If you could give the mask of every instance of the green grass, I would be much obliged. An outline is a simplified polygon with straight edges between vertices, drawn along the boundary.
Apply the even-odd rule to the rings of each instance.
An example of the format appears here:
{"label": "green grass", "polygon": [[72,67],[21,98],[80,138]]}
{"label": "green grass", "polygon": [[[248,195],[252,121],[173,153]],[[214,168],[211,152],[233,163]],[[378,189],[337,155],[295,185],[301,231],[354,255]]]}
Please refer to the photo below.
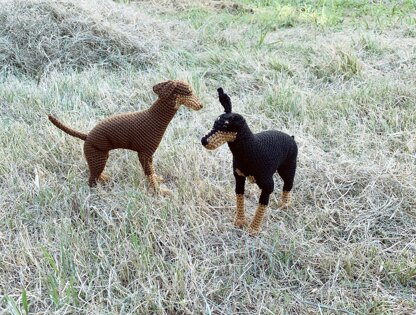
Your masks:
{"label": "green grass", "polygon": [[374,22],[377,27],[384,27],[393,25],[399,23],[404,23],[415,24],[415,17],[408,14],[416,9],[416,4],[413,0],[393,1],[389,1],[373,3],[368,1],[360,0],[345,1],[343,0],[331,0],[307,1],[303,0],[295,1],[265,0],[255,1],[241,1],[241,2],[255,7],[267,17],[273,20],[275,25],[282,27],[291,27],[303,23],[314,24],[318,26],[339,26],[351,22],[355,24],[365,25]]}
{"label": "green grass", "polygon": [[[80,68],[64,62],[55,68],[36,60],[30,61],[47,69],[40,78],[10,64],[0,71],[0,248],[0,314],[71,313],[96,314],[321,314],[411,314],[416,307],[415,274],[415,208],[416,100],[414,32],[415,3],[411,1],[370,3],[366,1],[233,1],[223,8],[210,2],[195,3],[182,0],[175,3],[135,2],[103,2],[103,9],[87,2],[79,4],[90,8],[76,19],[97,23],[103,40],[112,35],[112,48],[120,39],[124,45],[131,38],[153,44],[112,66],[103,66],[99,58]],[[255,132],[276,128],[294,136],[300,147],[293,208],[282,211],[275,208],[282,184],[277,177],[261,235],[254,239],[232,225],[235,203],[231,156],[226,145],[211,153],[200,146],[200,138],[210,130],[215,119],[222,111],[215,90],[221,86],[231,95],[234,110],[242,114]],[[111,178],[107,185],[90,190],[87,185],[88,172],[80,140],[69,137],[48,122],[47,114],[52,113],[77,130],[89,131],[100,119],[117,113],[146,109],[156,98],[151,86],[167,78],[188,80],[205,106],[201,112],[192,112],[181,108],[169,127],[155,157],[155,167],[173,193],[171,197],[155,197],[150,193],[135,153],[121,150],[112,152],[105,171]],[[255,184],[246,186],[246,208],[249,218],[253,215],[260,194]],[[142,58],[152,61],[144,69],[131,62]],[[100,12],[111,12],[111,19],[104,19]]]}

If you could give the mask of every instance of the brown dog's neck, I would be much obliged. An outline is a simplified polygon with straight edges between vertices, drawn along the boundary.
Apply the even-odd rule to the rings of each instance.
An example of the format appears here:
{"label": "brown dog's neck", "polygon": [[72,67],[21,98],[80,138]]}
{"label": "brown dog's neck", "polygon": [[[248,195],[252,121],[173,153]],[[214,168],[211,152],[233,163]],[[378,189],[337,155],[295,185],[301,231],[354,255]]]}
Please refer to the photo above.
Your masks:
{"label": "brown dog's neck", "polygon": [[175,107],[175,100],[174,96],[169,98],[165,98],[161,99],[159,98],[148,110],[148,112],[154,121],[154,125],[155,127],[164,131],[178,110]]}

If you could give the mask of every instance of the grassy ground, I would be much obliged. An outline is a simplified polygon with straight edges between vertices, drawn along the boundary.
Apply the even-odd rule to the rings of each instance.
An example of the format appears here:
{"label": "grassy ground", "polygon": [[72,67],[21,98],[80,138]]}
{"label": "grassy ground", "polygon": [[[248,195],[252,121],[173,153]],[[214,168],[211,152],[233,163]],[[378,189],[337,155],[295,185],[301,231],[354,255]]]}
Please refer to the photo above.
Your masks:
{"label": "grassy ground", "polygon": [[[308,1],[265,0],[178,2],[147,1],[95,2],[35,2],[3,1],[0,37],[0,190],[0,312],[18,314],[40,313],[137,314],[413,314],[416,307],[416,109],[416,14],[414,1]],[[230,153],[226,146],[209,153],[199,142],[221,111],[215,92],[220,85],[231,95],[235,111],[243,114],[254,131],[275,128],[295,135],[300,149],[293,208],[283,211],[275,209],[282,183],[278,178],[260,237],[252,238],[231,225],[235,205]],[[106,171],[112,182],[92,190],[87,187],[87,169],[80,140],[69,137],[49,123],[46,116],[50,112],[78,130],[88,131],[102,118],[117,113],[147,108],[155,99],[151,86],[170,77],[189,81],[206,107],[198,113],[181,109],[172,122],[155,157],[156,171],[167,179],[166,186],[175,193],[170,197],[156,198],[150,194],[134,152],[112,151]],[[253,215],[259,194],[256,185],[247,186],[247,213]]]}

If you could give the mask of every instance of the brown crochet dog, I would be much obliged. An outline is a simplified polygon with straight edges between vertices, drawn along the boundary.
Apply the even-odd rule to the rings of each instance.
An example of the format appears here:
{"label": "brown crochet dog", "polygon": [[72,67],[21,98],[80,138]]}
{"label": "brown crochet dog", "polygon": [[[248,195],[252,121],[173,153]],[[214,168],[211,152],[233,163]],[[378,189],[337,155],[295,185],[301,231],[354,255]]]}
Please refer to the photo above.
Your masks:
{"label": "brown crochet dog", "polygon": [[49,115],[49,120],[56,126],[70,135],[84,140],[84,151],[90,172],[89,183],[91,187],[96,185],[97,180],[105,181],[108,178],[102,173],[104,169],[108,156],[108,151],[119,148],[129,149],[137,152],[142,166],[151,186],[156,192],[160,191],[158,184],[158,179],[155,173],[152,162],[154,153],[158,147],[160,142],[169,123],[179,108],[182,104],[194,110],[200,110],[202,105],[198,98],[194,95],[190,85],[184,82],[176,80],[172,80],[153,85],[153,90],[160,98],[148,109],[138,112],[125,113],[107,118],[100,122],[87,134],[72,129],[64,125],[54,117]]}

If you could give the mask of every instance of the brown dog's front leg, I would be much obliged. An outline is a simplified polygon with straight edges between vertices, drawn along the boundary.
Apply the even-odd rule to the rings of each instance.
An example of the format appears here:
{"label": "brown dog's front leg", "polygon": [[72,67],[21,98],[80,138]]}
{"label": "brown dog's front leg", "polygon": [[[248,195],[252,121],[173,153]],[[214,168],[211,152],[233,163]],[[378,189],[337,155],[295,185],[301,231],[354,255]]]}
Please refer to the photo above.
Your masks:
{"label": "brown dog's front leg", "polygon": [[156,193],[166,194],[170,192],[170,191],[163,189],[159,188],[158,178],[155,172],[153,165],[153,157],[139,156],[139,160],[143,168],[145,174],[148,180],[153,191]]}
{"label": "brown dog's front leg", "polygon": [[141,164],[145,174],[149,182],[152,189],[156,192],[159,190],[158,184],[156,178],[154,168],[152,162],[152,157],[143,156],[139,156],[139,160]]}

